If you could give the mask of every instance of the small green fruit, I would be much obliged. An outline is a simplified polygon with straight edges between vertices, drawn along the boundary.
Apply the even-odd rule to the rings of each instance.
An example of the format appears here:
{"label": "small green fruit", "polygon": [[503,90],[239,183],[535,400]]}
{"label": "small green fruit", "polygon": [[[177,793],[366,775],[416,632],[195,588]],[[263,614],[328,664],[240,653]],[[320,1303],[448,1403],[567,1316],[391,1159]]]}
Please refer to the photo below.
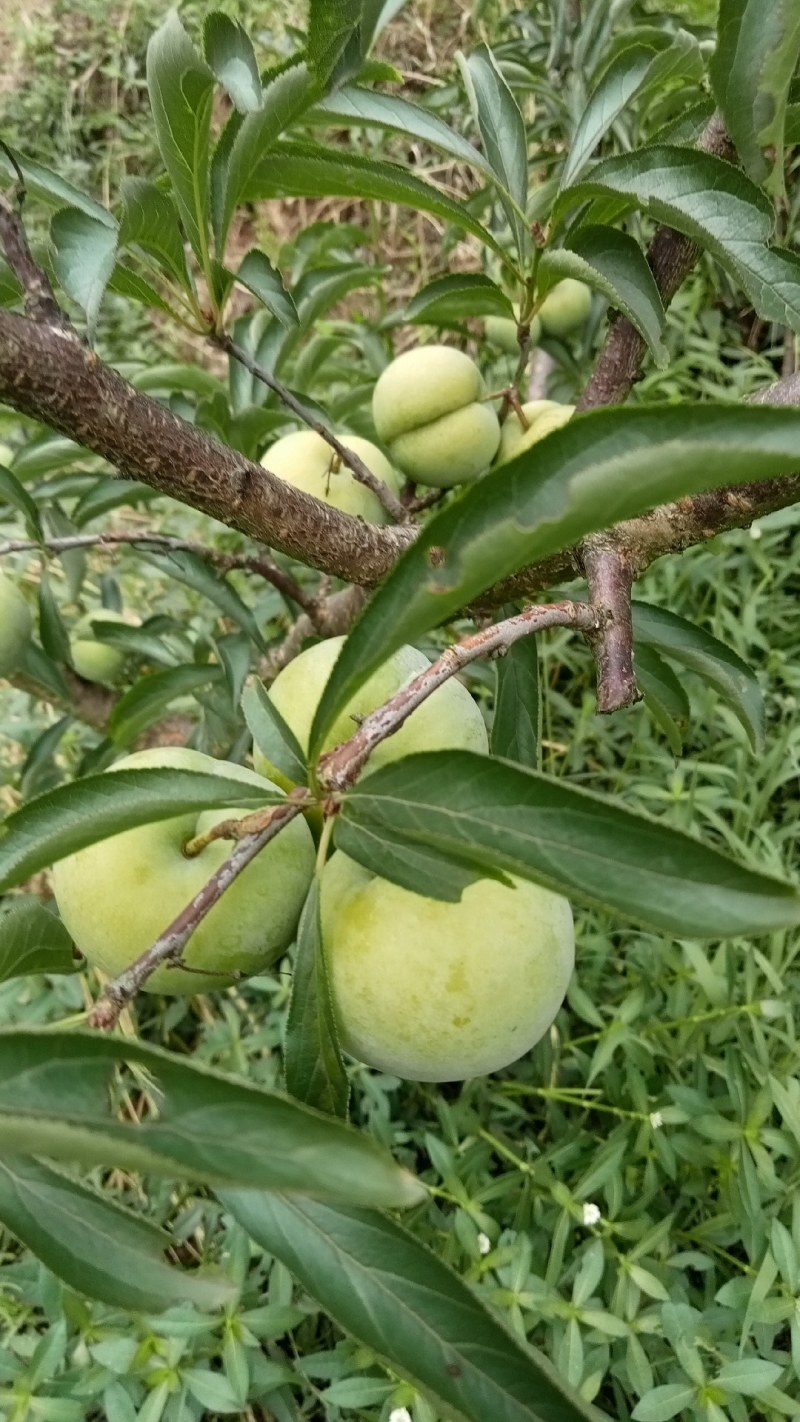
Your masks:
{"label": "small green fruit", "polygon": [[104,621],[127,624],[127,618],[122,614],[104,608],[83,616],[75,625],[71,645],[71,656],[74,669],[85,680],[104,685],[112,686],[118,681],[125,663],[125,653],[119,649],[96,639],[92,634],[95,622]]}
{"label": "small green fruit", "polygon": [[[509,318],[489,316],[485,320],[485,337],[488,342],[511,355],[519,356],[520,350],[517,333],[518,327],[516,321]],[[538,317],[534,317],[531,323],[530,332],[530,346],[537,346],[541,333],[541,323]]]}
{"label": "small green fruit", "polygon": [[527,1053],[549,1028],[565,996],[574,965],[574,934],[571,910],[566,899],[532,883],[514,878],[514,888],[486,878],[469,885],[458,903],[430,900],[378,877],[339,851],[326,865],[322,881],[321,913],[326,962],[342,1047],[350,1055],[382,1071],[416,1081],[455,1081],[497,1071]]}
{"label": "small green fruit", "polygon": [[528,422],[528,428],[524,429],[516,412],[511,409],[502,427],[500,444],[495,467],[507,462],[570,420],[575,410],[574,406],[546,400],[524,403],[522,410]]}
{"label": "small green fruit", "polygon": [[378,378],[373,395],[373,418],[380,440],[385,443],[394,463],[414,482],[445,488],[474,480],[489,466],[499,443],[499,424],[493,408],[481,402],[485,387],[480,371],[467,355],[450,347],[431,345],[413,349],[397,357]]}
{"label": "small green fruit", "polygon": [[[433,692],[408,718],[398,731],[375,747],[368,764],[373,769],[418,751],[456,748],[488,753],[488,738],[482,714],[465,687],[452,677]],[[303,752],[307,754],[313,718],[345,639],[338,636],[312,645],[285,667],[268,690],[269,697],[293,733]],[[338,717],[323,744],[326,751],[353,735],[361,718],[384,703],[430,664],[427,658],[411,646],[401,648],[371,676]],[[286,780],[256,748],[253,755],[255,769],[288,788]]]}
{"label": "small green fruit", "polygon": [[[261,464],[286,482],[346,513],[380,525],[387,521],[388,514],[375,493],[358,481],[343,462],[335,470],[336,457],[327,442],[313,430],[303,430],[286,435],[274,443],[262,457]],[[396,473],[380,450],[368,440],[348,435],[342,442],[347,448],[360,457],[369,470],[395,493],[399,492],[400,482]]]}
{"label": "small green fruit", "polygon": [[[76,944],[89,962],[116,977],[148,948],[226,860],[234,849],[230,841],[213,841],[192,859],[182,852],[187,841],[221,821],[253,812],[249,810],[217,808],[140,826],[98,842],[58,862],[53,869],[53,887],[61,916]],[[147,982],[146,991],[190,995],[229,984],[231,972],[249,975],[263,971],[290,946],[314,870],[315,854],[311,833],[301,816],[285,827],[235,881],[194,931],[183,953],[185,962],[198,972],[160,967]],[[160,747],[132,754],[112,766],[108,773],[131,768],[161,767],[202,771],[275,791],[275,786],[250,770],[183,747]]]}
{"label": "small green fruit", "polygon": [[33,622],[31,611],[24,596],[15,583],[7,576],[0,571],[0,677],[6,676],[16,668],[21,660],[31,638]]}
{"label": "small green fruit", "polygon": [[590,314],[592,302],[592,291],[586,284],[571,278],[565,278],[554,287],[544,300],[539,312],[542,328],[547,335],[563,338],[569,335],[585,323]]}

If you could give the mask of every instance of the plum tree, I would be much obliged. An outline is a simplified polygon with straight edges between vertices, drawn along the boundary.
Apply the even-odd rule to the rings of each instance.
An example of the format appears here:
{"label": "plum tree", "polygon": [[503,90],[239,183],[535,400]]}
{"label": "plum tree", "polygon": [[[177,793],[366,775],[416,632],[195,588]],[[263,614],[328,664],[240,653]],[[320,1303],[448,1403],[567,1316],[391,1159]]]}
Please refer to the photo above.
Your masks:
{"label": "plum tree", "polygon": [[496,452],[501,435],[495,410],[481,400],[485,392],[483,378],[476,364],[462,352],[439,344],[410,349],[391,362],[378,379],[373,394],[373,417],[378,436],[385,443],[395,464],[414,482],[444,488],[472,481],[487,469]]}
{"label": "plum tree", "polygon": [[[510,318],[489,316],[485,321],[484,326],[486,341],[509,354],[518,356],[520,352],[517,322]],[[538,317],[534,317],[530,325],[530,345],[535,346],[539,341],[541,334],[541,323]]]}
{"label": "plum tree", "polygon": [[571,909],[565,898],[524,880],[514,879],[512,887],[488,878],[469,885],[457,903],[432,900],[382,879],[337,850],[323,871],[321,906],[323,939],[333,1002],[343,1049],[360,1061],[403,1078],[424,1081],[460,1080],[498,1070],[527,1053],[549,1028],[565,996],[574,964],[574,933]]}
{"label": "plum tree", "polygon": [[[86,960],[115,977],[151,945],[232,852],[230,841],[214,840],[193,857],[183,854],[186,842],[224,819],[243,816],[246,810],[217,808],[140,826],[95,843],[57,862],[53,871],[53,887],[61,917]],[[187,995],[226,985],[230,973],[251,975],[265,969],[290,945],[313,873],[315,854],[311,833],[301,817],[292,821],[242,873],[194,931],[182,955],[189,969],[161,967],[148,979],[146,990]],[[213,773],[264,787],[265,795],[277,788],[251,770],[184,747],[160,747],[132,753],[109,768],[109,772],[150,767],[179,768]]]}
{"label": "plum tree", "polygon": [[120,649],[101,641],[93,634],[95,622],[104,621],[127,624],[128,620],[122,613],[104,609],[86,615],[75,624],[71,646],[72,663],[76,672],[85,680],[104,685],[113,686],[119,678],[125,663],[125,654]]}
{"label": "plum tree", "polygon": [[502,427],[500,443],[495,463],[496,467],[510,460],[554,430],[567,423],[574,413],[574,406],[547,400],[538,400],[525,403],[521,408],[528,425],[525,429],[515,410],[511,409]]}
{"label": "plum tree", "polygon": [[[261,458],[262,465],[290,484],[344,512],[377,524],[387,522],[387,512],[375,493],[357,480],[350,469],[341,462],[324,439],[313,430],[302,430],[284,436],[273,444]],[[394,492],[399,494],[400,482],[394,469],[379,449],[367,439],[349,435],[341,440],[344,446],[360,457],[366,467]]]}
{"label": "plum tree", "polygon": [[539,311],[542,328],[545,334],[561,338],[570,334],[586,322],[591,311],[592,297],[591,289],[585,284],[572,278],[564,278],[546,296]]}
{"label": "plum tree", "polygon": [[[465,687],[452,677],[433,692],[407,719],[398,731],[377,746],[368,762],[373,769],[417,751],[458,748],[485,754],[488,750],[488,737],[481,712]],[[304,651],[282,670],[268,691],[270,698],[304,752],[308,752],[312,719],[345,640],[342,636],[319,642]],[[330,749],[353,734],[361,718],[384,703],[430,664],[426,657],[411,646],[401,648],[375,672],[337,718],[327,736],[323,749]],[[258,771],[290,789],[290,782],[256,747],[253,762]]]}
{"label": "plum tree", "polygon": [[17,667],[31,636],[32,628],[32,615],[24,595],[10,578],[0,572],[0,676],[5,676]]}

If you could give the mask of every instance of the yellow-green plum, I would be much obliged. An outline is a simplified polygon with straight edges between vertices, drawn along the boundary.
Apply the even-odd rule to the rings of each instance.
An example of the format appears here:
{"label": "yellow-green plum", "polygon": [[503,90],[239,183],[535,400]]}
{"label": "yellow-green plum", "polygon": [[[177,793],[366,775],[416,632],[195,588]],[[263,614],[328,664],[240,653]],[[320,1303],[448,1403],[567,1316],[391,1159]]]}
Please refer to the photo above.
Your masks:
{"label": "yellow-green plum", "polygon": [[14,582],[0,571],[0,676],[6,676],[16,668],[21,660],[31,638],[33,621],[31,611],[23,594]]}
{"label": "yellow-green plum", "polygon": [[[191,859],[183,853],[185,843],[221,821],[251,813],[256,804],[248,810],[219,808],[185,814],[131,829],[89,846],[58,862],[53,868],[53,886],[61,918],[87,961],[115,977],[138,958],[160,935],[232,853],[231,841],[214,840]],[[185,947],[183,957],[191,971],[159,967],[146,984],[147,990],[186,996],[228,984],[230,973],[250,975],[263,971],[291,944],[314,869],[315,851],[310,831],[301,816],[286,826],[232,884],[197,927]],[[156,767],[201,771],[262,787],[267,795],[277,788],[252,771],[184,747],[160,747],[133,753],[111,767],[108,772]]]}
{"label": "yellow-green plum", "polygon": [[[511,318],[488,316],[485,321],[485,337],[488,342],[509,354],[519,356],[520,350],[518,339],[518,329],[517,322]],[[534,346],[538,343],[541,333],[541,324],[538,317],[533,317],[530,328],[530,345]]]}
{"label": "yellow-green plum", "polygon": [[564,897],[517,878],[511,887],[486,878],[467,886],[459,903],[435,901],[398,886],[374,874],[338,850],[323,872],[321,906],[323,937],[331,993],[343,1050],[360,1061],[398,1077],[421,1081],[456,1081],[497,1071],[528,1052],[550,1027],[566,994],[574,963],[574,931],[570,906]]}
{"label": "yellow-green plum", "polygon": [[76,672],[85,680],[104,685],[114,685],[119,678],[125,663],[125,653],[118,648],[97,639],[93,634],[94,623],[102,621],[127,623],[128,619],[122,614],[104,608],[82,617],[75,625],[71,647],[72,664]]}
{"label": "yellow-green plum", "polygon": [[585,323],[591,311],[592,299],[591,289],[584,283],[571,278],[564,278],[547,294],[538,313],[544,333],[560,338],[568,336]]}
{"label": "yellow-green plum", "polygon": [[385,444],[395,465],[415,482],[445,489],[474,480],[487,469],[497,451],[500,435],[498,419],[491,406],[481,401],[485,391],[482,375],[473,361],[465,354],[453,348],[434,344],[409,350],[390,363],[378,379],[373,394],[373,418],[379,438]]}
{"label": "yellow-green plum", "polygon": [[495,466],[505,463],[536,443],[554,430],[559,428],[570,420],[575,410],[574,406],[546,400],[526,402],[521,408],[529,426],[524,429],[516,411],[510,410],[502,428],[501,439]]}
{"label": "yellow-green plum", "polygon": [[[377,524],[385,523],[389,515],[374,492],[358,481],[347,466],[339,462],[327,442],[313,430],[303,430],[286,435],[274,443],[261,458],[262,465],[289,484],[324,501],[343,512]],[[400,480],[388,460],[374,444],[363,438],[348,435],[341,440],[342,444],[359,457],[369,470],[395,493],[399,492]]]}
{"label": "yellow-green plum", "polygon": [[[488,752],[488,737],[482,714],[465,687],[452,677],[435,690],[407,719],[397,732],[380,743],[373,751],[368,764],[371,770],[415,752],[450,748],[467,749],[483,755]],[[338,637],[315,643],[282,669],[267,693],[305,754],[308,750],[313,718],[345,639]],[[353,735],[360,720],[383,703],[430,665],[427,658],[413,647],[405,646],[388,659],[367,681],[340,714],[326,738],[323,749],[328,750]],[[289,781],[255,748],[253,761],[257,770],[290,789]]]}

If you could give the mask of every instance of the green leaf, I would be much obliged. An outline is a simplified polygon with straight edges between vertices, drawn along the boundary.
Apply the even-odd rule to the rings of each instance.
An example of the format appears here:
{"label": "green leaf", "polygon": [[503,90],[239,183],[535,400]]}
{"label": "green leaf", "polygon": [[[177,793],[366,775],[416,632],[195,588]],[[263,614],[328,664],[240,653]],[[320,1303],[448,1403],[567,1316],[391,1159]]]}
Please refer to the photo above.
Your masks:
{"label": "green leaf", "polygon": [[687,723],[690,716],[689,701],[683,686],[672,669],[650,645],[639,643],[636,648],[635,659],[636,680],[651,713],[666,735],[673,754],[678,757],[683,753],[683,737],[678,723]]}
{"label": "green leaf", "polygon": [[400,647],[446,619],[490,585],[612,523],[643,513],[665,501],[731,483],[788,474],[800,464],[800,414],[768,407],[700,404],[693,407],[624,408],[581,415],[466,489],[454,502],[431,518],[372,597],[347,640],[322,697],[312,729],[310,755],[315,757],[336,717],[370,674]]}
{"label": "green leaf", "polygon": [[347,1117],[349,1085],[339,1046],[321,932],[319,906],[319,879],[315,877],[303,910],[299,926],[284,1050],[284,1065],[287,1090],[292,1097],[331,1115]]}
{"label": "green leaf", "polygon": [[56,662],[70,662],[70,641],[46,572],[41,573],[38,591],[39,615],[39,631],[44,651]]}
{"label": "green leaf", "polygon": [[773,209],[764,194],[734,166],[717,157],[694,150],[657,146],[605,160],[596,166],[582,182],[563,193],[555,211],[560,212],[570,203],[598,194],[614,193],[626,197],[657,220],[685,234],[716,257],[744,290],[760,317],[800,330],[800,256],[790,249],[769,247],[774,225]]}
{"label": "green leaf", "polygon": [[55,213],[51,221],[51,238],[54,245],[53,266],[62,288],[84,311],[90,338],[94,335],[102,297],[115,267],[117,246],[117,231],[76,208],[64,208]]}
{"label": "green leaf", "polygon": [[659,35],[651,30],[645,42],[639,40],[628,46],[611,62],[591,95],[579,121],[564,168],[561,185],[566,188],[575,180],[602,138],[633,99],[655,88],[662,92],[671,79],[682,79],[697,83],[703,77],[703,61],[697,40],[685,30],[678,30],[674,36]]}
{"label": "green leaf", "polygon": [[568,1386],[543,1356],[511,1334],[459,1276],[395,1221],[368,1211],[336,1209],[275,1194],[225,1190],[222,1201],[259,1245],[281,1260],[302,1285],[343,1328],[433,1399],[438,1414],[474,1422],[602,1422],[609,1420]]}
{"label": "green leaf", "polygon": [[148,43],[146,64],[147,83],[159,147],[186,233],[195,254],[204,270],[208,268],[209,172],[209,142],[215,78],[195,50],[176,12],[172,10]]}
{"label": "green leaf", "polygon": [[492,233],[473,217],[466,203],[456,201],[398,165],[312,145],[281,142],[261,157],[249,175],[241,197],[248,200],[277,196],[333,196],[392,202],[419,210],[453,223],[469,232],[505,259],[505,249]]}
{"label": "green leaf", "polygon": [[[481,865],[532,880],[578,901],[601,907],[673,936],[712,938],[768,932],[800,923],[800,894],[791,886],[733,860],[661,822],[628,811],[619,804],[530,770],[462,750],[416,754],[384,767],[361,780],[345,797],[336,824],[336,846],[388,879],[414,890],[401,858],[405,844],[445,863],[451,858],[480,872]],[[444,873],[436,898],[458,898]]]}
{"label": "green leaf", "polygon": [[34,873],[92,843],[131,828],[197,810],[281,803],[285,796],[271,794],[261,787],[222,776],[166,768],[122,769],[111,774],[102,773],[57,788],[34,799],[6,817],[0,826],[0,894]]}
{"label": "green leaf", "polygon": [[316,78],[304,63],[293,63],[265,84],[260,112],[248,114],[228,142],[230,148],[220,161],[220,194],[215,196],[213,222],[219,254],[223,253],[231,219],[237,206],[244,200],[254,171],[263,155],[270,152],[280,134],[312,104],[320,93]]}
{"label": "green leaf", "polygon": [[141,558],[202,595],[219,608],[223,615],[236,622],[261,649],[265,648],[264,638],[252,612],[229,581],[199,555],[187,550],[166,550],[161,554],[155,548],[140,553]]}
{"label": "green leaf", "polygon": [[132,507],[159,497],[159,492],[150,486],[118,478],[105,478],[101,476],[96,481],[93,488],[89,489],[77,502],[72,509],[72,520],[76,527],[81,528],[94,519],[120,506]]}
{"label": "green leaf", "polygon": [[183,1302],[200,1308],[218,1309],[233,1301],[235,1289],[231,1282],[173,1268],[161,1257],[172,1242],[168,1234],[74,1179],[29,1156],[4,1154],[0,1162],[0,1220],[58,1277],[76,1291],[120,1308],[136,1311],[158,1312]]}
{"label": "green leaf", "polygon": [[[67,206],[77,208],[88,216],[115,230],[116,224],[114,217],[108,210],[55,171],[24,156],[10,144],[6,144],[23,173],[26,189],[45,202],[55,207]],[[16,177],[16,172],[7,153],[0,149],[0,169],[12,177]]]}
{"label": "green leaf", "polygon": [[121,262],[117,262],[108,283],[108,290],[127,299],[135,301],[144,306],[160,311],[174,320],[177,316],[167,301],[153,285],[138,272]]}
{"label": "green leaf", "polygon": [[159,718],[171,702],[223,679],[222,669],[216,664],[193,665],[189,664],[150,673],[140,678],[120,699],[112,709],[107,726],[108,733],[119,746],[129,745],[150,725]]}
{"label": "green leaf", "polygon": [[652,1389],[640,1400],[632,1414],[633,1422],[665,1422],[690,1408],[697,1397],[697,1387],[691,1382],[662,1385]]}
{"label": "green leaf", "polygon": [[17,669],[27,678],[45,691],[52,699],[70,704],[72,694],[61,669],[35,642],[29,642]]}
{"label": "green leaf", "polygon": [[307,57],[309,65],[322,85],[326,85],[343,61],[350,70],[360,68],[361,54],[360,42],[351,47],[351,42],[358,39],[357,32],[361,21],[362,0],[309,0],[307,27]]}
{"label": "green leaf", "polygon": [[[105,1165],[163,1176],[263,1190],[283,1190],[383,1208],[410,1206],[425,1198],[425,1190],[368,1137],[277,1092],[256,1086],[141,1042],[86,1032],[30,1029],[0,1032],[0,1153],[34,1151],[58,1160],[72,1160],[91,1167]],[[118,1119],[114,1084],[120,1062],[133,1066],[157,1109],[138,1122]]]}
{"label": "green leaf", "polygon": [[611,304],[627,318],[644,339],[657,365],[662,369],[668,362],[668,352],[662,337],[665,315],[662,300],[650,267],[638,243],[630,236],[611,227],[590,225],[579,228],[568,237],[562,249],[551,248],[544,253],[539,265],[539,290],[543,294],[561,278],[570,277],[587,283],[605,295]]}
{"label": "green leaf", "polygon": [[634,636],[637,647],[642,644],[655,650],[660,656],[670,658],[692,671],[713,688],[735,714],[744,728],[755,751],[763,750],[765,733],[765,710],[762,692],[752,669],[730,648],[709,633],[666,609],[636,601],[633,605]]}
{"label": "green leaf", "polygon": [[131,384],[138,390],[146,392],[158,392],[169,394],[176,390],[199,395],[212,397],[220,393],[225,393],[225,385],[219,378],[200,366],[169,362],[144,367],[129,376]]}
{"label": "green leaf", "polygon": [[308,116],[308,122],[334,126],[373,127],[401,134],[409,139],[421,141],[476,169],[493,181],[498,181],[492,166],[479,150],[435,115],[420,106],[398,97],[355,86],[345,86],[317,104]]}
{"label": "green leaf", "polygon": [[742,1357],[723,1365],[713,1381],[713,1385],[735,1394],[756,1396],[777,1383],[783,1371],[783,1367],[779,1364],[760,1358]]}
{"label": "green leaf", "polygon": [[800,55],[800,12],[793,0],[774,0],[765,6],[761,0],[720,0],[717,45],[710,67],[710,77],[718,106],[745,170],[755,182],[762,182],[772,172],[779,187],[783,188],[784,127],[790,86]]}
{"label": "green leaf", "polygon": [[531,241],[525,212],[528,188],[528,156],[525,126],[517,102],[507,84],[488,45],[481,43],[468,58],[458,54],[458,62],[484,149],[499,188],[500,201],[511,227],[518,255],[523,258],[530,249]]}
{"label": "green leaf", "polygon": [[255,744],[265,757],[292,783],[304,785],[308,783],[308,770],[303,751],[291,730],[272,701],[260,680],[254,679],[246,686],[241,699],[242,712]]}
{"label": "green leaf", "polygon": [[13,506],[23,517],[27,534],[32,539],[39,540],[45,537],[37,505],[17,478],[5,465],[0,464],[0,499]]}
{"label": "green leaf", "polygon": [[62,974],[74,972],[78,965],[73,953],[71,937],[61,922],[35,895],[15,897],[0,907],[0,981],[41,973]]}
{"label": "green leaf", "polygon": [[258,65],[251,41],[242,25],[220,11],[213,11],[205,19],[203,34],[205,60],[228,94],[236,109],[242,113],[255,112],[261,107],[262,91]]}
{"label": "green leaf", "polygon": [[542,706],[540,693],[538,649],[535,636],[528,636],[514,643],[496,663],[496,693],[490,744],[492,755],[513,761],[534,769],[539,768],[542,715]]}
{"label": "green leaf", "polygon": [[484,274],[452,274],[437,278],[424,287],[409,303],[403,315],[404,321],[434,325],[447,325],[475,316],[495,315],[513,319],[514,312],[511,302],[500,287]]}
{"label": "green leaf", "polygon": [[15,306],[23,295],[22,285],[5,260],[0,257],[0,306],[6,307]]}
{"label": "green leaf", "polygon": [[285,328],[296,327],[300,319],[293,299],[285,287],[281,274],[272,264],[267,256],[258,249],[250,249],[240,265],[235,278],[256,296],[275,316]]}
{"label": "green leaf", "polygon": [[123,208],[119,234],[119,247],[135,245],[156,257],[163,270],[187,292],[193,291],[187,266],[182,233],[180,229],[177,210],[172,197],[151,183],[141,178],[126,178],[122,184],[121,197]]}

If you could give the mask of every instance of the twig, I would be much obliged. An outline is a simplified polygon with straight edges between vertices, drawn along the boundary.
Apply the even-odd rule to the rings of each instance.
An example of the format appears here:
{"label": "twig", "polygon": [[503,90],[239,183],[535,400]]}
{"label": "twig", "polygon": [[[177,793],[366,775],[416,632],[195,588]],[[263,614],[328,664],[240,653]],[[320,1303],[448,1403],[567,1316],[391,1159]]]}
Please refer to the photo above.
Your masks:
{"label": "twig", "polygon": [[583,543],[583,564],[588,584],[590,604],[599,616],[599,629],[593,640],[597,675],[597,708],[603,715],[631,705],[640,699],[634,672],[631,596],[633,573],[623,547],[618,545],[613,535],[597,535]]}
{"label": "twig", "polygon": [[350,449],[304,406],[280,380],[257,362],[242,348],[235,344],[228,335],[215,335],[208,338],[217,346],[238,362],[277,395],[280,400],[304,424],[325,440],[341,461],[352,473],[354,478],[372,491],[397,523],[408,522],[408,509],[386,484],[372,472],[355,452]]}
{"label": "twig", "polygon": [[[78,339],[71,324],[59,305],[48,277],[32,256],[21,217],[4,198],[0,196],[0,240],[9,266],[21,285],[25,295],[25,309],[29,319],[54,327],[74,340]],[[26,196],[24,175],[13,153],[0,138],[0,146],[14,168],[16,176],[16,200],[20,212]]]}
{"label": "twig", "polygon": [[227,553],[209,548],[198,542],[150,532],[108,531],[104,533],[72,535],[34,540],[13,540],[0,544],[0,558],[11,554],[43,548],[56,553],[87,547],[111,547],[122,545],[153,547],[155,551],[174,552],[189,552],[211,563],[224,572],[234,569],[243,569],[259,575],[282,592],[313,618],[316,613],[316,599],[306,594],[293,578],[281,570],[266,553],[246,554]]}
{"label": "twig", "polygon": [[195,930],[229,887],[260,852],[287,824],[303,811],[303,802],[290,798],[284,805],[278,806],[266,827],[241,841],[198,893],[151,946],[126,970],[106,986],[89,1017],[89,1026],[105,1029],[115,1026],[121,1013],[152,974],[162,965],[181,967],[182,952]]}
{"label": "twig", "polygon": [[323,756],[319,764],[319,781],[327,790],[343,791],[353,784],[375,747],[398,730],[415,709],[443,683],[473,661],[481,657],[504,651],[521,638],[551,627],[570,627],[588,634],[597,634],[602,615],[591,606],[570,601],[547,605],[531,605],[519,614],[482,630],[447,648],[438,660],[425,669],[383,705],[365,717],[352,737]]}

